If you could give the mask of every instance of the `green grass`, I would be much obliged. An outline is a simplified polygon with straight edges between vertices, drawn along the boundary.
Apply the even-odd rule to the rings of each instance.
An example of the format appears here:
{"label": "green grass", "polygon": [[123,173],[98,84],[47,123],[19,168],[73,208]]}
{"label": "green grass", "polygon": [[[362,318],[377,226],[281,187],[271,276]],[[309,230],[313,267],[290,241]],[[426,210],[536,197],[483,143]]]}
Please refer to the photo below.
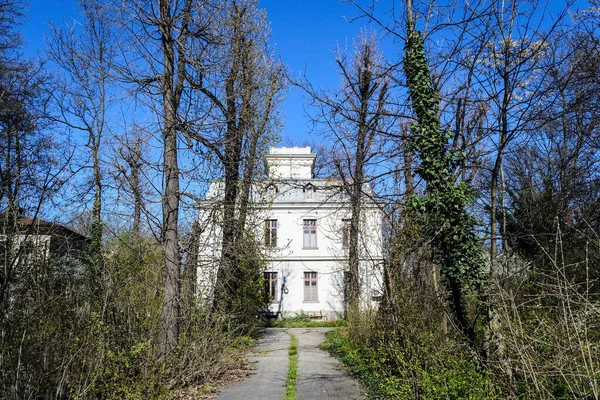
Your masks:
{"label": "green grass", "polygon": [[323,320],[318,320],[312,319],[305,314],[302,313],[294,317],[264,321],[264,326],[268,327],[291,328],[304,328],[327,327],[335,327],[346,326],[346,320],[335,320],[331,321]]}
{"label": "green grass", "polygon": [[285,333],[289,335],[291,339],[291,342],[288,350],[289,362],[288,369],[288,373],[286,381],[286,387],[285,400],[297,400],[298,398],[296,391],[297,376],[298,356],[298,351],[297,340],[296,336],[286,330]]}
{"label": "green grass", "polygon": [[[370,398],[380,398],[382,399],[391,398],[385,387],[385,383],[378,371],[380,366],[371,358],[362,353],[360,347],[353,342],[348,338],[348,334],[346,328],[339,328],[326,333],[326,342],[322,343],[319,347],[329,352],[341,360],[350,373],[361,381],[366,388]],[[405,399],[410,397],[398,397]]]}
{"label": "green grass", "polygon": [[273,321],[266,326],[272,327],[289,328],[305,328],[328,327],[339,327],[345,325],[345,321],[341,320],[331,321],[313,321],[315,320],[307,321],[296,321],[288,319],[281,320],[277,320]]}

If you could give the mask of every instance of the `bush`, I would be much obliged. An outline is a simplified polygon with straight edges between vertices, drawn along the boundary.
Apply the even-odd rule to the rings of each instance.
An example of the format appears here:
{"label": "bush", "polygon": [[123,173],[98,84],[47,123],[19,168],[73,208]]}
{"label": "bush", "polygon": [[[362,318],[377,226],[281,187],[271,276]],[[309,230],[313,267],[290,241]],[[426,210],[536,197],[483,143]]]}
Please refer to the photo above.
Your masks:
{"label": "bush", "polygon": [[[577,281],[567,277],[564,266],[557,262],[552,262],[555,272],[549,275],[547,266],[544,272],[530,271],[520,274],[514,274],[503,286],[497,284],[498,291],[496,295],[498,317],[497,336],[501,342],[505,360],[511,361],[494,369],[497,374],[504,377],[504,384],[514,397],[572,399],[600,397],[600,375],[597,371],[600,364],[600,299],[591,280]],[[514,264],[519,263],[516,258],[508,262]]]}
{"label": "bush", "polygon": [[0,338],[0,398],[41,398],[158,399],[172,398],[182,387],[200,386],[221,375],[234,364],[239,364],[235,358],[244,339],[233,342],[240,330],[225,331],[228,316],[213,314],[197,301],[182,304],[185,321],[181,320],[179,344],[173,355],[168,357],[160,354],[158,342],[162,308],[163,264],[161,248],[150,239],[128,234],[124,234],[104,245],[102,267],[92,281],[86,271],[87,266],[73,258],[48,260],[38,263],[18,266],[16,284],[11,287],[11,301],[2,314],[2,334]]}

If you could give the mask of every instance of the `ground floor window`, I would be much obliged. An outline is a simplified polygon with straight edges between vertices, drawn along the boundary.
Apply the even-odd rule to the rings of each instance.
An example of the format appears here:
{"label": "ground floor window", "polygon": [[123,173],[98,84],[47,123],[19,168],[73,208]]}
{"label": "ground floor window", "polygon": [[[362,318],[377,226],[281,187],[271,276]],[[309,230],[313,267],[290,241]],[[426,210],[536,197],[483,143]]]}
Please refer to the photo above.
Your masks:
{"label": "ground floor window", "polygon": [[278,281],[277,272],[265,272],[264,274],[265,292],[268,294],[271,301],[278,301],[278,284],[277,286]]}
{"label": "ground floor window", "polygon": [[318,301],[317,276],[317,272],[304,272],[304,301]]}

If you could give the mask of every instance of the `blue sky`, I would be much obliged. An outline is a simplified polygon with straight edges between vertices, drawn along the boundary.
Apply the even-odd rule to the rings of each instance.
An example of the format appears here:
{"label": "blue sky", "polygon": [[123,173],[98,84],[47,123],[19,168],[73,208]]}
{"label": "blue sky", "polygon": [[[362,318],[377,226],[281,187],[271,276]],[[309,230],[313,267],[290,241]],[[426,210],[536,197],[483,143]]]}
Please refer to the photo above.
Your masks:
{"label": "blue sky", "polygon": [[[347,20],[358,12],[352,5],[334,0],[260,0],[260,6],[266,9],[271,26],[271,43],[276,48],[276,53],[288,67],[291,74],[297,76],[305,73],[315,87],[336,89],[338,82],[333,66],[333,50],[337,42],[341,46],[352,45],[352,40],[365,24],[364,20],[351,23]],[[27,43],[27,53],[31,54],[40,50],[49,31],[49,22],[59,26],[63,21],[77,16],[76,1],[70,0],[30,0],[29,18],[21,31]],[[281,133],[282,143],[291,143],[299,145],[309,139],[318,142],[318,137],[309,137],[310,124],[305,116],[303,96],[298,89],[290,88],[282,107],[284,116],[284,129]]]}
{"label": "blue sky", "polygon": [[[347,42],[351,45],[364,23],[349,23],[346,17],[350,18],[357,12],[352,5],[332,0],[261,0],[259,4],[267,10],[272,30],[271,35],[272,43],[293,76],[299,76],[305,74],[315,87],[335,89],[339,83],[333,66],[334,62],[333,50],[337,42],[343,47]],[[302,93],[297,89],[291,88],[283,107],[286,117],[283,137],[291,139],[296,144],[301,144],[307,137],[310,127],[304,114]],[[319,138],[311,137],[315,142]]]}
{"label": "blue sky", "polygon": [[[358,10],[352,5],[342,1],[332,0],[259,0],[259,5],[266,10],[271,27],[271,42],[280,58],[293,76],[305,75],[316,88],[336,89],[338,81],[333,65],[333,50],[337,42],[342,46],[352,46],[352,41],[367,22],[365,18],[351,23],[350,19],[358,14]],[[23,29],[23,35],[28,44],[27,52],[31,54],[42,47],[45,35],[49,32],[48,23],[60,24],[65,20],[77,15],[76,0],[30,0],[29,19]],[[321,140],[315,136],[309,136],[310,128],[309,119],[305,116],[303,95],[298,89],[290,87],[282,108],[284,116],[284,127],[281,135],[282,143],[300,145],[309,140],[316,142]],[[403,44],[392,44],[389,38],[382,45],[385,55],[391,60],[396,60]],[[402,2],[390,0],[379,0],[378,10],[388,10],[392,4],[399,6]],[[563,6],[561,1],[550,1],[550,9]],[[580,8],[588,6],[587,0],[581,0],[576,3]]]}
{"label": "blue sky", "polygon": [[[259,0],[260,6],[266,9],[271,27],[271,43],[276,52],[293,76],[305,75],[315,88],[335,90],[338,86],[338,77],[333,66],[334,62],[333,50],[338,42],[341,47],[351,47],[354,39],[367,22],[364,18],[350,24],[349,20],[357,14],[358,10],[352,5],[342,1],[332,0]],[[21,30],[27,43],[26,54],[31,55],[43,49],[45,36],[49,34],[49,21],[58,26],[74,17],[78,18],[77,0],[31,0],[27,19]],[[291,86],[281,109],[284,115],[284,127],[280,135],[282,145],[302,145],[308,141],[319,144],[326,140],[315,134],[310,135],[310,121],[305,115],[303,94],[297,89]],[[393,43],[389,37],[382,45],[385,54],[389,60],[396,60],[403,48],[403,43]],[[397,7],[404,3],[398,0],[379,0],[378,7],[382,10],[389,9],[393,2]],[[588,6],[587,0],[580,0],[577,4],[580,8]],[[555,7],[563,6],[559,0],[552,2]],[[202,196],[201,190],[195,195]],[[374,0],[364,0],[365,4]],[[446,0],[441,0],[438,4],[442,4]]]}

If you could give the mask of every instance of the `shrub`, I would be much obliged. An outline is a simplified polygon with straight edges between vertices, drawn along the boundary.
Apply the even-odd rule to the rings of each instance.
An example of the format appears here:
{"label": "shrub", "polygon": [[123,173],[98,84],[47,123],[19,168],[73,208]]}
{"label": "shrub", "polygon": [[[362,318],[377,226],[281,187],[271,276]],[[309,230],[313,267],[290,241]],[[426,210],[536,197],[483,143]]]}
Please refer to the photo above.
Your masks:
{"label": "shrub", "polygon": [[234,341],[240,330],[225,331],[227,316],[215,314],[198,302],[184,303],[186,320],[181,322],[179,344],[173,355],[167,358],[160,353],[158,340],[161,318],[163,274],[161,248],[150,239],[128,234],[124,234],[105,244],[102,267],[92,281],[85,270],[86,265],[72,258],[48,260],[19,267],[18,285],[12,287],[10,308],[4,310],[0,343],[0,398],[40,398],[157,399],[171,398],[181,387],[201,385],[221,375],[236,362],[238,347],[248,343],[247,338]]}

